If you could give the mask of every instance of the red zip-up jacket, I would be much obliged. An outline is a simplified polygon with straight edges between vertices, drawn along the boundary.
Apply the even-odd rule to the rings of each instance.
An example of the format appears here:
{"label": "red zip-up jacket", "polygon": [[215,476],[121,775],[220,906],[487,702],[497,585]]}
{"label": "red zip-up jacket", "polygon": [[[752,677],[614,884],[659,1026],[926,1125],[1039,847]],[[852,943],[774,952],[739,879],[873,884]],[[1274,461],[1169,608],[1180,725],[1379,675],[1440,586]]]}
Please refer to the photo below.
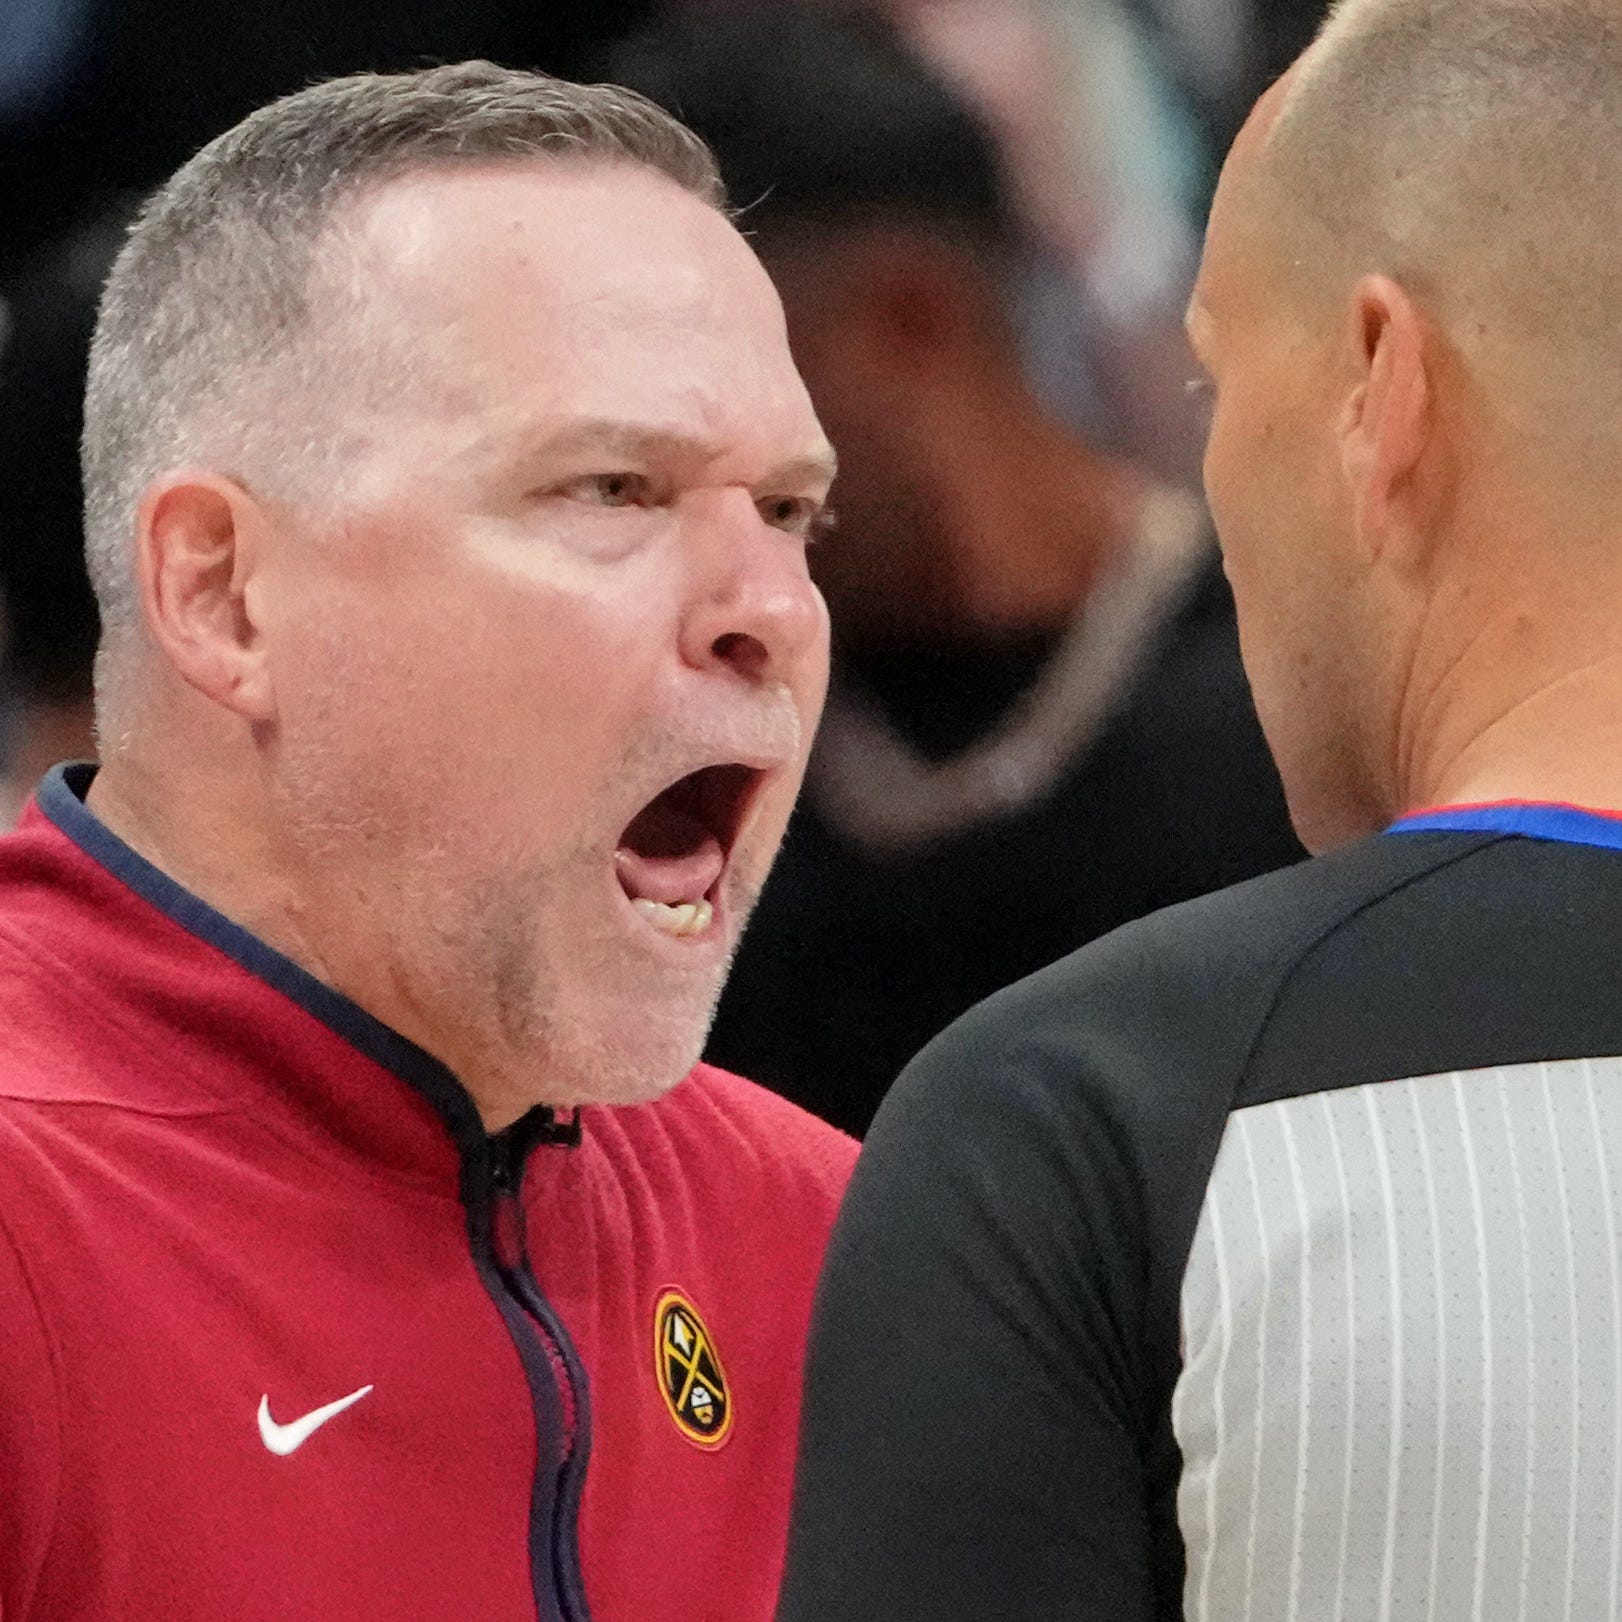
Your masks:
{"label": "red zip-up jacket", "polygon": [[754,1085],[702,1066],[659,1103],[557,1119],[540,1109],[493,1139],[446,1068],[166,878],[113,836],[81,803],[89,769],[53,772],[17,833],[0,841],[0,1617],[6,1622],[377,1622],[765,1622],[780,1578],[810,1296],[828,1229],[855,1152],[849,1140]]}

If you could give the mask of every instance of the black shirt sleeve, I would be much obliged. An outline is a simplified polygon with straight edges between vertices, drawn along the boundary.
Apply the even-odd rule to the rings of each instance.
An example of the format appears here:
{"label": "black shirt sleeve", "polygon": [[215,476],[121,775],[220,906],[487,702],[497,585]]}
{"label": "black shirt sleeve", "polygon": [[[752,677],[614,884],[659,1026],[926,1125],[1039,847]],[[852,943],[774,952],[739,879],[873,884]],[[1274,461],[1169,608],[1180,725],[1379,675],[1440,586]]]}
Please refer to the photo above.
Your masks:
{"label": "black shirt sleeve", "polygon": [[[880,1111],[832,1241],[816,1312],[794,1530],[779,1622],[1017,1622],[1057,1619],[1138,1622],[1178,1614],[1182,1555],[1145,1469],[1151,1451],[1139,1356],[1146,1265],[1134,1158],[1076,1070],[1076,1051],[1034,1035],[1011,1050],[1003,1039],[1007,1021],[973,1016],[924,1052]],[[1062,1089],[1042,1084],[1058,1063],[1068,1073]]]}
{"label": "black shirt sleeve", "polygon": [[1181,1463],[1171,1425],[1171,1400],[1180,1368],[1180,1289],[1206,1186],[1228,1116],[1289,980],[1348,919],[1468,849],[1470,844],[1377,840],[1160,914],[1116,932],[981,1005],[923,1051],[879,1111],[831,1241],[814,1316],[794,1520],[780,1622],[1164,1622],[1180,1617],[1184,1558],[1175,1505]]}

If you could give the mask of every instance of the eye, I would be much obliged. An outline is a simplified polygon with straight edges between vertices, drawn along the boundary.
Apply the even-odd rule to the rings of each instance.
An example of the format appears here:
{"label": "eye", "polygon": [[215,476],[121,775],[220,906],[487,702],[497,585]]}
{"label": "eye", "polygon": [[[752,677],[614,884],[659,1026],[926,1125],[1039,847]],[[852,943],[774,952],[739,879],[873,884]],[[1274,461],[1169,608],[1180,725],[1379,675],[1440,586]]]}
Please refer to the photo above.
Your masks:
{"label": "eye", "polygon": [[584,476],[570,481],[561,488],[561,493],[570,498],[594,505],[618,508],[650,504],[652,497],[651,481],[642,474],[619,471]]}
{"label": "eye", "polygon": [[824,502],[813,498],[772,496],[757,503],[763,519],[771,526],[810,542],[834,526],[834,515]]}

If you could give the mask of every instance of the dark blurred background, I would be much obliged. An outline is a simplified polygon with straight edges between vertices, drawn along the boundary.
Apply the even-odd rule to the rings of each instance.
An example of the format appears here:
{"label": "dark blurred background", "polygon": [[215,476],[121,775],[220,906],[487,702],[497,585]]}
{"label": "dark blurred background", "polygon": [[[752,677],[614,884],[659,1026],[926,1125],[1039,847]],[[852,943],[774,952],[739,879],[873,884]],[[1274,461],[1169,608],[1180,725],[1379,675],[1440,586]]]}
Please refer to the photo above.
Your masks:
{"label": "dark blurred background", "polygon": [[828,727],[800,814],[721,1013],[713,1054],[859,1132],[899,1063],[969,1002],[1127,918],[1297,855],[1248,704],[1212,540],[1194,503],[1202,429],[1179,325],[1220,156],[1254,98],[1312,36],[1321,0],[868,0],[867,4],[692,0],[0,0],[0,826],[52,760],[90,753],[89,680],[97,626],[80,562],[76,449],[82,369],[98,288],[130,207],[198,146],[260,103],[326,75],[480,56],[578,78],[628,81],[681,113],[715,144],[742,218],[784,293],[796,355],[843,460],[839,530],[813,560],[836,617],[836,675]]}
{"label": "dark blurred background", "polygon": [[[280,0],[231,5],[215,0],[0,0],[0,174],[7,229],[0,237],[0,273],[14,268],[28,253],[68,226],[97,193],[152,186],[197,146],[263,101],[316,78],[363,68],[382,70],[479,54],[580,78],[601,76],[616,41],[674,8],[651,0]],[[898,0],[892,10],[936,17],[927,27],[972,29],[977,12],[1009,19],[1045,12],[1131,32],[1139,51],[1190,100],[1217,144],[1229,136],[1244,105],[1310,38],[1322,6],[1314,0],[1089,0],[1028,7],[1020,0],[974,5]],[[713,0],[691,0],[688,11],[714,9]],[[758,12],[773,0],[754,0],[745,9]]]}

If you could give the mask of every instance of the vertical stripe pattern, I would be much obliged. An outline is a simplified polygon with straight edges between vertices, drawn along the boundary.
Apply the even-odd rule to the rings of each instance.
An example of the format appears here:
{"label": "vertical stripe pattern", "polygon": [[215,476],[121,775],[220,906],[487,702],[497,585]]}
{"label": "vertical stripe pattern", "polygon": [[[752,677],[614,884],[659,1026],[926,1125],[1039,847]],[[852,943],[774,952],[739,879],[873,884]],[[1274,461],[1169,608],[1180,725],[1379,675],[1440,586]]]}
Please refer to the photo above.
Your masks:
{"label": "vertical stripe pattern", "polygon": [[1229,1121],[1183,1281],[1184,1366],[1172,1414],[1184,1461],[1178,1508],[1189,1559],[1185,1603],[1190,1622],[1270,1622],[1389,1618],[1393,1622],[1584,1622],[1616,1618],[1622,1541],[1622,1244],[1613,1182],[1622,1160],[1622,1059],[1591,1059],[1413,1079],[1310,1095],[1240,1110]]}

